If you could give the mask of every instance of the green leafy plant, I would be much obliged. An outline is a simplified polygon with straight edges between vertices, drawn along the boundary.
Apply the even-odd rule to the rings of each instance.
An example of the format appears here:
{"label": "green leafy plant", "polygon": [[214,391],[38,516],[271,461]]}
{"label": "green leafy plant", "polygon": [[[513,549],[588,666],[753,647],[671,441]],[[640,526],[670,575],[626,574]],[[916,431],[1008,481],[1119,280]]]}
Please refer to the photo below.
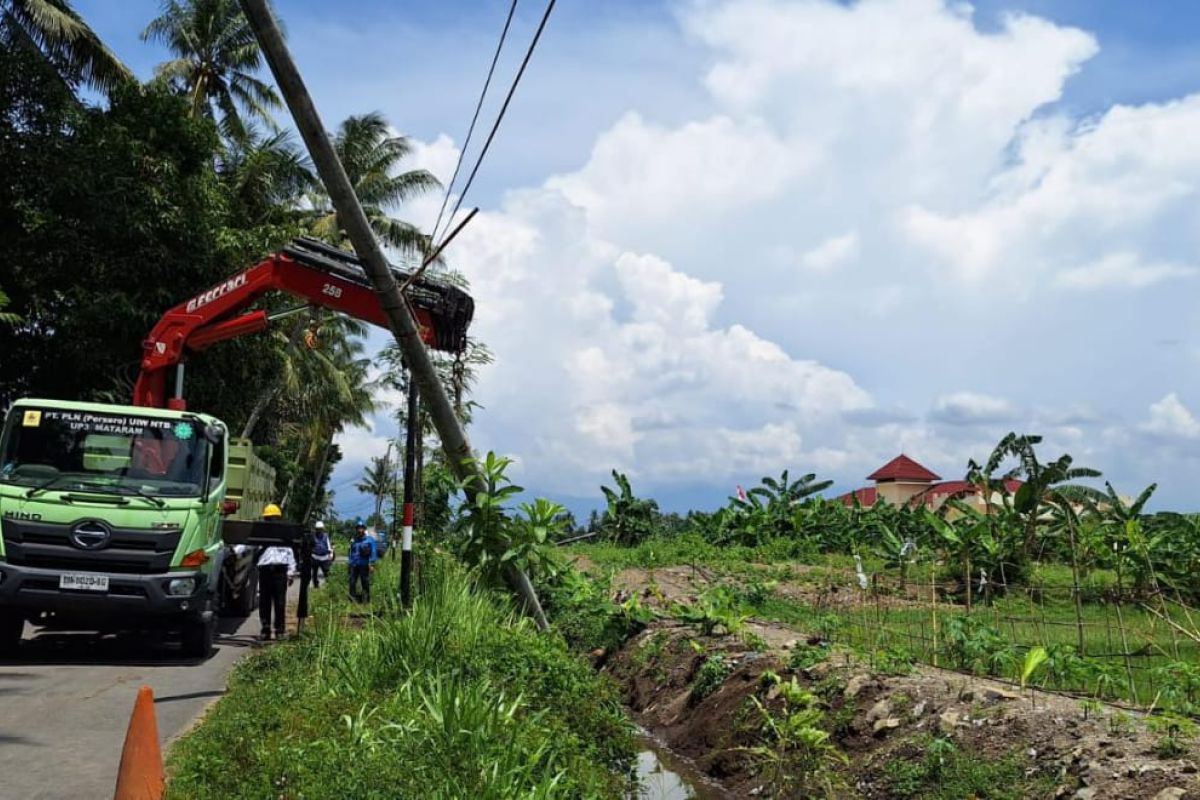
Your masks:
{"label": "green leafy plant", "polygon": [[1113,711],[1108,718],[1108,731],[1111,736],[1123,736],[1132,733],[1134,729],[1133,718],[1131,715],[1122,711]]}
{"label": "green leafy plant", "polygon": [[828,658],[828,649],[804,643],[797,643],[788,656],[788,667],[794,670],[804,670],[824,661]]}
{"label": "green leafy plant", "polygon": [[1038,646],[1032,648],[1027,652],[1022,664],[1020,675],[1020,685],[1022,689],[1026,688],[1035,672],[1046,662],[1048,657],[1046,648]]}
{"label": "green leafy plant", "polygon": [[733,663],[721,654],[715,654],[707,657],[697,670],[693,680],[690,696],[692,702],[697,702],[718,690],[733,669]]}
{"label": "green leafy plant", "polygon": [[512,518],[506,504],[523,491],[522,487],[512,484],[505,473],[513,461],[490,452],[484,458],[473,462],[475,466],[463,483],[463,488],[473,490],[473,499],[461,507],[455,526],[460,535],[459,552],[465,562],[478,567],[489,576],[498,576],[504,568],[511,565],[534,575],[554,572],[559,567],[551,544],[561,534],[563,506],[541,498],[520,505],[521,516]]}
{"label": "green leafy plant", "polygon": [[757,577],[750,580],[738,593],[742,602],[753,607],[761,607],[772,597],[780,582],[776,580],[763,580]]}
{"label": "green leafy plant", "polygon": [[1187,746],[1197,735],[1200,729],[1195,722],[1184,717],[1172,714],[1165,714],[1158,716],[1151,716],[1146,719],[1146,724],[1149,729],[1157,733],[1160,737],[1155,746],[1155,752],[1163,759],[1177,757],[1187,752]]}
{"label": "green leafy plant", "polygon": [[642,542],[654,533],[656,521],[659,515],[657,503],[652,500],[638,498],[634,494],[627,476],[613,469],[612,475],[616,488],[601,486],[608,507],[600,522],[601,530],[616,543],[628,546]]}
{"label": "green leafy plant", "polygon": [[671,612],[674,617],[685,623],[697,625],[704,636],[711,636],[719,629],[728,634],[740,633],[749,615],[742,614],[733,589],[727,586],[713,587],[702,593],[694,604],[675,604]]}
{"label": "green leafy plant", "polygon": [[1040,685],[1045,686],[1049,684],[1065,688],[1071,688],[1088,685],[1093,671],[1092,664],[1079,656],[1074,646],[1060,643],[1055,643],[1045,648],[1046,655],[1042,671],[1044,677]]}
{"label": "green leafy plant", "polygon": [[1094,698],[1085,698],[1079,701],[1079,705],[1085,721],[1092,717],[1097,717],[1102,713],[1104,706],[1100,701]]}
{"label": "green leafy plant", "polygon": [[1156,702],[1169,710],[1182,715],[1192,715],[1198,710],[1197,701],[1200,696],[1200,665],[1185,660],[1166,664],[1154,669],[1152,673],[1155,682],[1159,689]]}
{"label": "green leafy plant", "polygon": [[1017,661],[1016,654],[1010,643],[996,630],[975,617],[967,616],[955,616],[947,620],[944,631],[945,650],[952,663],[959,669],[977,673],[1008,674]]}
{"label": "green leafy plant", "polygon": [[756,696],[748,698],[761,721],[763,742],[757,746],[740,748],[756,759],[760,773],[779,796],[813,797],[819,794],[828,797],[836,797],[837,779],[831,768],[848,761],[832,740],[830,733],[823,728],[824,714],[819,707],[816,696],[799,685],[794,678],[789,682],[779,684],[784,706],[781,714],[773,714]]}
{"label": "green leafy plant", "polygon": [[1014,754],[993,760],[974,752],[964,752],[951,740],[938,737],[927,737],[914,742],[912,746],[919,755],[915,760],[899,757],[890,758],[883,769],[888,797],[930,800],[961,800],[965,798],[987,798],[991,800],[1023,800],[1028,797],[1042,797],[1046,787],[1036,778],[1029,777],[1019,755]]}
{"label": "green leafy plant", "polygon": [[915,660],[911,653],[901,647],[889,647],[874,652],[873,661],[874,669],[880,673],[886,675],[899,676],[911,674],[915,667]]}

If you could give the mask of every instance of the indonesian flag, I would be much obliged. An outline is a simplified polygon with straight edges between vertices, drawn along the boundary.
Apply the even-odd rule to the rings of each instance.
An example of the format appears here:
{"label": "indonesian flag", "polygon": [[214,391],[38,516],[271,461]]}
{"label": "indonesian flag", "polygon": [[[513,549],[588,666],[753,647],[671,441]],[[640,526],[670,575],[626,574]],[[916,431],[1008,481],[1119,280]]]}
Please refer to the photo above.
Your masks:
{"label": "indonesian flag", "polygon": [[747,501],[747,496],[745,490],[740,485],[736,485],[736,495],[739,500],[744,502]]}

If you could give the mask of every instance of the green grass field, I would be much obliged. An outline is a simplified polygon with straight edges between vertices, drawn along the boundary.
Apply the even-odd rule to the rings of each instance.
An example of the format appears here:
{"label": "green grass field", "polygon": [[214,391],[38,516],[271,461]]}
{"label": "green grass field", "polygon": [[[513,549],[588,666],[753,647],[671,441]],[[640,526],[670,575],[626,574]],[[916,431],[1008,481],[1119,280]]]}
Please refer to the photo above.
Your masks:
{"label": "green grass field", "polygon": [[[871,578],[871,590],[860,590],[850,555],[798,553],[795,544],[779,539],[759,547],[717,547],[697,538],[684,536],[671,539],[653,539],[631,548],[604,543],[582,544],[567,548],[570,556],[583,556],[600,572],[636,568],[652,570],[676,566],[696,566],[718,581],[726,577],[741,588],[742,612],[762,620],[778,622],[863,652],[868,658],[883,651],[901,651],[920,662],[1014,678],[1028,649],[1046,646],[1056,656],[1034,681],[1047,688],[1160,705],[1167,699],[1200,694],[1190,684],[1181,689],[1174,674],[1200,663],[1200,645],[1140,605],[1103,602],[1117,578],[1111,572],[1095,571],[1081,580],[1081,606],[1077,620],[1070,568],[1060,564],[1037,564],[1031,576],[1035,589],[1014,586],[1004,597],[975,598],[970,614],[973,624],[987,626],[996,636],[985,642],[986,633],[957,644],[947,633],[968,614],[961,595],[951,599],[935,589],[937,567],[925,563],[911,566],[902,590],[899,575],[875,557],[864,557],[864,570]],[[1196,629],[1182,606],[1167,604],[1166,613],[1184,629]],[[787,587],[807,589],[798,593],[779,591]],[[1070,658],[1081,652],[1083,664]],[[832,585],[840,590],[836,595],[827,593]],[[745,591],[746,585],[757,585],[757,591]]]}

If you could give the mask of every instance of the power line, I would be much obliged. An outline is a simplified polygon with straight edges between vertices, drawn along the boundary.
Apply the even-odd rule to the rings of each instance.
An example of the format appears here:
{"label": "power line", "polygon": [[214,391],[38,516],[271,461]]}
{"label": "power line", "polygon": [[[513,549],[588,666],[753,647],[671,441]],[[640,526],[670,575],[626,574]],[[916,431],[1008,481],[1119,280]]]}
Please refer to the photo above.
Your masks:
{"label": "power line", "polygon": [[452,176],[447,186],[437,218],[431,232],[430,239],[431,243],[437,241],[437,233],[450,196],[460,170],[491,81],[511,23],[516,9],[518,0],[512,0],[509,11],[475,109]]}
{"label": "power line", "polygon": [[452,220],[459,210],[487,153],[531,58],[557,0],[550,0],[530,44],[484,145],[461,192],[449,217]]}

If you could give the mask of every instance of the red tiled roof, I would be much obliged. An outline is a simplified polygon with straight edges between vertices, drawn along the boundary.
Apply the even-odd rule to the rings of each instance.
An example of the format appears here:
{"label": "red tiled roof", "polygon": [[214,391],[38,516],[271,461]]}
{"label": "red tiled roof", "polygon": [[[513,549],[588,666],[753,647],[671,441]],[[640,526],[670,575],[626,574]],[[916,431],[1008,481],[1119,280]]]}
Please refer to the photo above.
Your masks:
{"label": "red tiled roof", "polygon": [[847,506],[853,506],[853,497],[857,496],[860,506],[867,507],[874,505],[877,499],[877,491],[875,487],[866,487],[854,491],[846,493],[835,499]]}
{"label": "red tiled roof", "polygon": [[894,481],[898,480],[930,482],[940,480],[939,476],[908,457],[904,455],[899,455],[867,477],[868,480],[881,481]]}

